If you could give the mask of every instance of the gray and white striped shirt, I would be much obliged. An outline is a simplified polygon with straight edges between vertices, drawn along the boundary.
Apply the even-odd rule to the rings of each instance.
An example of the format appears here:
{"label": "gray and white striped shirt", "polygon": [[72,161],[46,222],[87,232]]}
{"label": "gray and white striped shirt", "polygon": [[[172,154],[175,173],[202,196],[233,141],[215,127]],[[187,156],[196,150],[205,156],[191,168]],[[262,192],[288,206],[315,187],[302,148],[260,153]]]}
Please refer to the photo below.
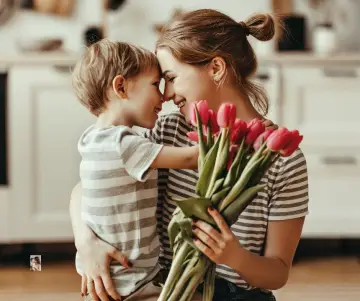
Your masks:
{"label": "gray and white striped shirt", "polygon": [[[262,178],[260,182],[267,185],[264,191],[260,192],[231,228],[243,247],[256,254],[260,254],[264,251],[267,228],[269,221],[292,219],[305,216],[308,212],[308,181],[306,160],[299,148],[293,155],[287,158],[280,157]],[[177,204],[171,199],[178,199],[196,196],[195,188],[198,177],[198,172],[191,170],[183,170],[161,169],[159,173],[159,196],[157,216],[159,226],[158,230],[161,245],[160,262],[163,267],[170,268],[172,259],[172,251],[169,244],[167,228]],[[185,135],[190,131],[194,130],[185,120],[181,114],[176,112],[159,118],[155,128],[144,135],[153,141],[165,145],[181,147],[194,145]],[[253,288],[237,272],[224,265],[217,265],[217,275],[246,289]]]}
{"label": "gray and white striped shirt", "polygon": [[[129,127],[117,126],[101,129],[91,126],[83,134],[78,143],[78,149],[82,157],[80,168],[80,176],[82,188],[82,218],[101,239],[109,243],[121,251],[130,261],[133,265],[131,269],[126,269],[114,260],[110,267],[111,276],[119,293],[123,296],[129,295],[144,283],[152,279],[159,270],[158,259],[160,247],[156,229],[156,207],[158,194],[157,185],[157,171],[151,170],[150,166],[162,148],[162,145],[153,143],[148,139],[142,137]],[[82,273],[80,259],[77,253],[76,264],[78,274]]]}

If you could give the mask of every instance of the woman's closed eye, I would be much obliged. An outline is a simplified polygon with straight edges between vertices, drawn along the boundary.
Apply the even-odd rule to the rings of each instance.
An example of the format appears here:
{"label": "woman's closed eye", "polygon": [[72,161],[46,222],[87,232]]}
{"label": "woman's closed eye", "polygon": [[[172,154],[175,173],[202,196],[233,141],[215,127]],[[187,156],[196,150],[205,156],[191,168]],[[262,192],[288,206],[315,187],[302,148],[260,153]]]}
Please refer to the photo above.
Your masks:
{"label": "woman's closed eye", "polygon": [[157,81],[151,84],[155,86],[155,87],[159,87],[160,83],[160,81]]}

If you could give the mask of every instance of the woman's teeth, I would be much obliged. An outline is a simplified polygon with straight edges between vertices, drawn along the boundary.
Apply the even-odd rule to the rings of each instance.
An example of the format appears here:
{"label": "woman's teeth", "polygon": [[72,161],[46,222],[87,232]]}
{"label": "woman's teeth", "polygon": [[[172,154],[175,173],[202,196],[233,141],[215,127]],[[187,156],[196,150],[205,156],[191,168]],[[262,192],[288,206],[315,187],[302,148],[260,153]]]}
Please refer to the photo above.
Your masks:
{"label": "woman's teeth", "polygon": [[178,108],[180,109],[181,108],[185,105],[186,101],[184,100],[182,101],[178,104]]}

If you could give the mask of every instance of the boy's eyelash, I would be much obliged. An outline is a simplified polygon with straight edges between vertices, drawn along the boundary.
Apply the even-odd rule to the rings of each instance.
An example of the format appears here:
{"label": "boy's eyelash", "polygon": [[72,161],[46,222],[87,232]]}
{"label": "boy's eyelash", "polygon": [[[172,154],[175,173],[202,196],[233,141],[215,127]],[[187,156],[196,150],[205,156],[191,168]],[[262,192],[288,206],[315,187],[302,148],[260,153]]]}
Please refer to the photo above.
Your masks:
{"label": "boy's eyelash", "polygon": [[176,77],[173,77],[168,79],[169,82],[173,82],[175,78]]}

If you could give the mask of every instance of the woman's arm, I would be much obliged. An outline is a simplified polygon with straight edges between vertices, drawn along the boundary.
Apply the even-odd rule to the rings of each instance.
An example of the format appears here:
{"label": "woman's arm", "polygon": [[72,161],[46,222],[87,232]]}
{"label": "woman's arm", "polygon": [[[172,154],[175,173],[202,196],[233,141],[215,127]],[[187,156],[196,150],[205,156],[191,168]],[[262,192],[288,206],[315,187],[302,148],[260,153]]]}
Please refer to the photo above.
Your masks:
{"label": "woman's arm", "polygon": [[195,222],[194,234],[198,237],[194,242],[201,251],[217,264],[223,264],[228,266],[236,271],[252,286],[266,289],[275,290],[282,287],[286,284],[293,259],[301,234],[304,218],[298,218],[289,220],[269,222],[266,243],[266,247],[264,256],[257,255],[243,248],[238,239],[232,232],[222,217],[215,209],[209,211],[216,222],[221,232],[219,232],[205,222],[199,221]]}
{"label": "woman's arm", "polygon": [[[83,272],[81,288],[82,295],[84,295],[88,292],[92,296],[92,300],[108,301],[110,296],[115,300],[120,300],[121,298],[117,292],[112,281],[109,268],[112,257],[126,267],[131,267],[126,257],[122,255],[120,251],[98,238],[86,224],[81,221],[81,187],[78,183],[71,193],[70,207],[70,217],[74,234],[75,246],[79,253]],[[93,280],[95,284],[88,287],[88,282]]]}
{"label": "woman's arm", "polygon": [[268,226],[266,236],[264,256],[254,254],[242,247],[238,239],[232,232],[220,214],[215,210],[209,210],[217,224],[220,231],[201,221],[195,223],[194,234],[200,239],[195,241],[200,250],[215,262],[219,264],[225,264],[237,271],[250,285],[267,289],[278,289],[286,284],[292,263],[293,257],[300,239],[305,216],[308,211],[308,187],[306,162],[303,153],[299,150],[291,156],[282,160],[273,172],[276,176],[269,197],[269,207]]}

